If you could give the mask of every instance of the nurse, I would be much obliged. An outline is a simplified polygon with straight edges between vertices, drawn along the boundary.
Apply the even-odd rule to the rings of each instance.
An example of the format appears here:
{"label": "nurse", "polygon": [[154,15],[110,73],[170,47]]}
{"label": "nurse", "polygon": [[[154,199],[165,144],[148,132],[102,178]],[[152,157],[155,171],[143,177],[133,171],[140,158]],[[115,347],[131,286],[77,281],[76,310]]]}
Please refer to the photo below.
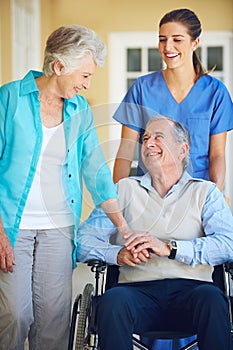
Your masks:
{"label": "nurse", "polygon": [[[165,69],[139,77],[127,92],[121,104],[114,114],[113,118],[122,124],[122,132],[120,145],[115,160],[113,176],[114,182],[118,182],[122,178],[129,176],[132,162],[138,140],[141,149],[141,139],[149,119],[156,114],[167,115],[180,122],[189,130],[191,142],[190,155],[190,166],[188,170],[193,177],[214,181],[222,192],[224,186],[226,166],[225,153],[227,132],[233,129],[233,104],[229,93],[226,87],[222,82],[208,74],[202,66],[196,51],[200,42],[201,24],[195,13],[188,9],[176,9],[164,15],[159,24],[159,52],[165,64]],[[184,339],[173,341],[155,341],[153,349],[172,350],[178,349],[186,343]],[[139,148],[139,159],[137,171],[137,175],[141,175],[146,171],[140,157],[141,152]]]}
{"label": "nurse", "polygon": [[[114,182],[129,175],[132,161],[134,156],[137,140],[141,144],[141,137],[148,121],[153,115],[160,114],[169,116],[180,122],[189,130],[191,139],[191,166],[190,173],[194,177],[210,180],[216,183],[220,190],[223,189],[225,177],[225,151],[227,131],[233,129],[233,110],[231,97],[226,87],[222,82],[208,74],[203,68],[196,52],[200,42],[201,24],[195,13],[187,9],[177,9],[164,15],[159,24],[159,52],[166,65],[165,69],[139,77],[128,91],[119,107],[115,113],[113,118],[122,124],[122,134],[121,141],[114,165]],[[140,158],[137,171],[138,175],[144,174],[145,170]]]}

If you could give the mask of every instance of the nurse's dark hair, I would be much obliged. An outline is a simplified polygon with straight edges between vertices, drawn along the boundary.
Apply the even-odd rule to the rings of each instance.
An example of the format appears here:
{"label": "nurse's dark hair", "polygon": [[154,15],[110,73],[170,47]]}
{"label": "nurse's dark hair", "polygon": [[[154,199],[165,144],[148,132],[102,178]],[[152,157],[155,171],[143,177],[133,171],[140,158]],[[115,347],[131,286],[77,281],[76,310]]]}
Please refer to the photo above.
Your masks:
{"label": "nurse's dark hair", "polygon": [[[160,115],[156,115],[149,119],[149,120],[146,126],[146,130],[148,126],[154,122],[161,120],[164,120],[171,123],[173,127],[172,128],[172,132],[177,143],[187,143],[190,148],[190,135],[188,130],[179,122],[175,120],[168,116]],[[189,161],[189,153],[188,153],[182,162],[183,164],[183,169],[185,169],[188,167]]]}
{"label": "nurse's dark hair", "polygon": [[[162,18],[159,23],[159,28],[164,24],[171,22],[178,22],[180,23],[187,28],[188,33],[192,39],[193,40],[197,39],[201,34],[202,30],[200,21],[197,16],[193,11],[183,8],[185,9],[177,9],[169,12],[165,14]],[[193,54],[193,63],[194,67],[197,77],[197,79],[206,74],[207,74],[206,70],[203,67],[198,55],[196,51],[194,51]]]}

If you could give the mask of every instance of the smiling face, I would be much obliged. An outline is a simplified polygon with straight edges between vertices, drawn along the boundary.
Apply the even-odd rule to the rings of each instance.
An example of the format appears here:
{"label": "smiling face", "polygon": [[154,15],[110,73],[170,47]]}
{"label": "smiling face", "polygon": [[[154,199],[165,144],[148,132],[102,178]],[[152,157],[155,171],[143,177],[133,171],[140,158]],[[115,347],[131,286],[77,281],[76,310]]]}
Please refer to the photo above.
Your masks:
{"label": "smiling face", "polygon": [[160,54],[162,58],[166,64],[168,69],[172,69],[183,66],[185,67],[188,65],[192,64],[193,51],[198,47],[199,42],[199,38],[192,40],[191,36],[189,35],[186,27],[178,22],[169,22],[164,24],[160,27],[159,36],[159,44],[158,46]]}
{"label": "smiling face", "polygon": [[54,66],[54,70],[57,76],[57,88],[61,97],[66,98],[72,98],[82,90],[84,89],[86,90],[90,88],[91,79],[96,69],[96,64],[91,56],[86,56],[82,61],[78,69],[71,73],[67,74],[63,74],[63,66],[60,65],[59,61],[56,62]]}
{"label": "smiling face", "polygon": [[151,174],[158,171],[168,169],[168,170],[175,169],[182,172],[183,168],[182,161],[187,154],[188,150],[187,146],[184,142],[180,143],[176,140],[175,135],[173,131],[174,125],[172,121],[166,120],[157,120],[151,122],[145,132],[142,139],[142,159],[146,167]]}

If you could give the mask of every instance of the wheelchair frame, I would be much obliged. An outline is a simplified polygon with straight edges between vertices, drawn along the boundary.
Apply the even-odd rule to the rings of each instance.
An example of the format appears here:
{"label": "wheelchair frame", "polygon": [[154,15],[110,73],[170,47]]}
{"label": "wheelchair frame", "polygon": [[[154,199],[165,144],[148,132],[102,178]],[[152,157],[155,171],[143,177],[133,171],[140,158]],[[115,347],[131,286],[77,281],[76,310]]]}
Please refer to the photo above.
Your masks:
{"label": "wheelchair frame", "polygon": [[[105,281],[107,264],[105,262],[97,260],[91,260],[86,263],[91,267],[91,271],[95,273],[95,288],[92,283],[87,283],[84,288],[83,294],[78,294],[74,302],[71,321],[69,341],[68,350],[99,350],[98,343],[98,336],[95,319],[96,313],[96,307],[98,298],[104,292],[105,286]],[[224,266],[224,288],[228,297],[231,321],[232,323],[232,305],[231,305],[233,296],[232,292],[233,270],[233,263],[226,263]],[[174,331],[174,332],[167,331],[159,332],[148,332],[139,335],[147,338],[166,339],[179,339],[193,336],[195,334]],[[135,334],[132,337],[133,344],[136,349],[143,350],[153,350],[142,342]],[[192,350],[197,349],[198,343],[196,339],[187,344],[179,350]],[[100,277],[101,279],[101,289],[99,285]],[[231,332],[233,341],[233,326]],[[78,317],[78,323],[77,320],[77,315]]]}
{"label": "wheelchair frame", "polygon": [[[83,290],[83,294],[79,294],[76,298],[74,302],[71,321],[69,341],[68,350],[98,350],[98,336],[97,332],[95,319],[96,307],[97,300],[99,295],[103,294],[104,290],[105,280],[105,272],[107,265],[106,263],[101,261],[95,260],[91,260],[86,264],[91,267],[91,271],[95,273],[95,289],[92,283],[87,283]],[[101,279],[101,291],[99,291],[100,287],[99,288],[100,277]],[[75,349],[74,346],[74,339],[75,341]],[[77,320],[77,315],[78,317],[78,323]]]}

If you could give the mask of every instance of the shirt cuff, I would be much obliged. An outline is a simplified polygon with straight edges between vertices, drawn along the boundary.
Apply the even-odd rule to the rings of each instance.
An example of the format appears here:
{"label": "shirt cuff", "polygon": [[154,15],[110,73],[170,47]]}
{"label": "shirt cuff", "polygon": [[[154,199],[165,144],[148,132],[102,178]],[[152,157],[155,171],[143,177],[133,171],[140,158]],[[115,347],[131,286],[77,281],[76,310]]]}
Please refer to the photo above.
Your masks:
{"label": "shirt cuff", "polygon": [[110,247],[109,247],[107,251],[105,256],[106,258],[106,262],[109,264],[118,265],[117,261],[117,257],[119,252],[122,248],[124,246],[112,246]]}
{"label": "shirt cuff", "polygon": [[194,256],[194,252],[193,245],[191,241],[176,241],[177,243],[177,249],[176,260],[184,263],[190,265],[192,265],[192,263]]}

